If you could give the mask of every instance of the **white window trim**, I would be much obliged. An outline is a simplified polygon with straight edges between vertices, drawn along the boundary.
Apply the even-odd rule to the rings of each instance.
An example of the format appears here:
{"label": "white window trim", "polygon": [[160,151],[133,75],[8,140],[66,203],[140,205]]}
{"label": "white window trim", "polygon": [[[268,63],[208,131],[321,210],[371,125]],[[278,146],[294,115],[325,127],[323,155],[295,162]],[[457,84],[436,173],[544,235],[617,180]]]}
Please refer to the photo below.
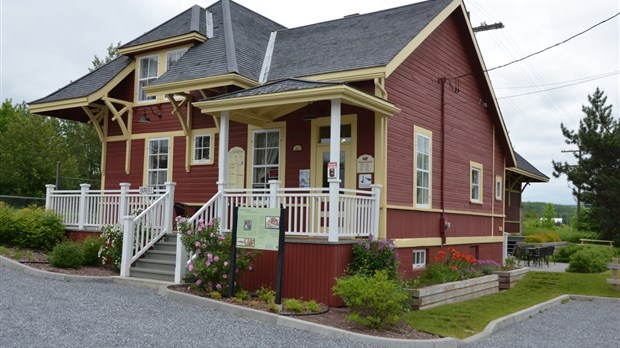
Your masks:
{"label": "white window trim", "polygon": [[[157,101],[157,97],[150,99],[140,99],[142,92],[140,85],[141,81],[154,79],[158,78],[161,74],[160,73],[161,65],[160,58],[161,58],[159,54],[149,54],[151,55],[146,55],[135,58],[137,59],[136,78],[136,92],[135,99],[137,103],[152,103]],[[142,78],[140,75],[142,63],[143,59],[149,59],[152,58],[157,58],[158,65],[157,68],[157,77]]]}
{"label": "white window trim", "polygon": [[171,50],[165,52],[165,70],[163,71],[167,71],[169,68],[168,64],[169,56],[173,54],[181,53],[181,55],[179,58],[183,56],[189,48],[190,47],[185,47],[183,48],[182,48]]}
{"label": "white window trim", "polygon": [[422,269],[426,267],[426,257],[427,253],[425,249],[415,249],[417,250],[413,250],[412,254],[413,256],[412,261],[413,259],[412,265],[413,270],[417,269]]}
{"label": "white window trim", "polygon": [[153,99],[140,100],[140,76],[141,60],[144,58],[157,57],[158,61],[157,78],[158,78],[166,72],[168,68],[168,55],[173,53],[180,52],[185,52],[192,46],[188,45],[189,46],[175,48],[170,50],[163,50],[139,56],[136,56],[135,85],[134,97],[135,103],[140,105],[158,103],[168,99],[164,96],[157,96]]}
{"label": "white window trim", "polygon": [[150,148],[150,141],[167,140],[168,142],[168,149],[167,158],[168,156],[167,165],[167,172],[166,181],[171,183],[172,179],[172,174],[173,152],[173,137],[158,137],[154,138],[149,138],[145,139],[144,173],[143,180],[143,185],[150,185],[148,180],[150,169],[149,171]]}
{"label": "white window trim", "polygon": [[[497,201],[501,201],[503,196],[503,190],[504,192],[503,185],[503,180],[502,176],[496,176],[495,187],[495,198]],[[499,185],[499,190],[498,188]]]}
{"label": "white window trim", "polygon": [[[432,131],[414,125],[414,136],[413,143],[414,141],[413,162],[414,162],[413,169],[413,203],[414,207],[419,208],[428,209],[432,208],[432,181],[433,173],[432,166],[433,150]],[[417,163],[417,141],[418,135],[428,138],[429,144],[429,172],[428,170],[429,178],[428,204],[417,204],[417,170],[418,172]]]}
{"label": "white window trim", "polygon": [[[469,182],[469,198],[471,203],[480,204],[484,203],[483,202],[483,165],[476,162],[470,161]],[[473,180],[473,173],[474,169],[479,171],[478,194],[478,199],[474,199],[472,196],[472,190],[474,185]]]}
{"label": "white window trim", "polygon": [[[279,136],[278,153],[278,176],[277,180],[283,181],[283,169],[281,160],[282,158],[282,138],[283,134],[280,128],[271,128],[267,129],[255,129],[251,131],[252,143],[251,151],[252,153],[252,161],[249,166],[250,168],[250,188],[254,188],[254,169],[258,167],[269,167],[266,165],[254,165],[254,155],[256,148],[254,143],[256,134],[261,133],[268,133],[277,132]],[[269,187],[268,181],[271,180],[267,176],[266,189]]]}
{"label": "white window trim", "polygon": [[[191,165],[212,165],[214,162],[214,133],[210,132],[199,132],[195,131],[192,138],[191,151],[192,160]],[[203,137],[208,135],[209,139],[209,158],[200,160],[196,160],[196,139],[199,137]]]}

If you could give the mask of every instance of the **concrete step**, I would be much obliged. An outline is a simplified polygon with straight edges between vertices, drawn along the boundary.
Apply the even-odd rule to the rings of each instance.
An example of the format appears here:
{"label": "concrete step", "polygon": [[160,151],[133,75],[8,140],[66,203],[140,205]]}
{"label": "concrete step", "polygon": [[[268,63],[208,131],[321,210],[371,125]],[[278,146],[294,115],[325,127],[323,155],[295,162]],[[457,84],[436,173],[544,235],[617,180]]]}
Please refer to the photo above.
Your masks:
{"label": "concrete step", "polygon": [[159,242],[155,244],[151,250],[164,251],[176,252],[176,243],[168,242]]}
{"label": "concrete step", "polygon": [[168,261],[153,259],[147,259],[143,258],[137,260],[134,266],[136,268],[141,268],[148,269],[165,271],[174,272],[175,270],[175,261]]}
{"label": "concrete step", "polygon": [[170,261],[174,262],[176,259],[176,252],[174,251],[166,251],[149,249],[144,255],[144,258],[142,259],[155,260]]}
{"label": "concrete step", "polygon": [[170,272],[170,271],[155,270],[151,269],[135,267],[130,268],[130,276],[136,278],[148,279],[164,281],[173,282],[174,280],[174,271]]}

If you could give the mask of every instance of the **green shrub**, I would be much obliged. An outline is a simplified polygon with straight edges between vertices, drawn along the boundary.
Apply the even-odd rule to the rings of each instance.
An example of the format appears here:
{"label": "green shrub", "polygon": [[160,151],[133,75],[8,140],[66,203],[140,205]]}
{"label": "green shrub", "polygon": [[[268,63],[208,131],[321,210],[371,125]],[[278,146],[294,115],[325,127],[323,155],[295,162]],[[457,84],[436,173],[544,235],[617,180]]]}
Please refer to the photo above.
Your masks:
{"label": "green shrub", "polygon": [[559,248],[556,250],[553,256],[554,261],[557,262],[567,263],[570,261],[570,257],[575,253],[580,250],[581,250],[588,247],[578,245],[576,244],[569,244],[569,245]]}
{"label": "green shrub", "polygon": [[46,211],[41,208],[25,208],[16,212],[14,216],[15,230],[13,244],[18,247],[45,250],[50,250],[64,238],[65,231],[61,218],[51,211]]}
{"label": "green shrub", "polygon": [[613,249],[604,247],[587,247],[574,253],[570,258],[569,268],[567,268],[567,272],[587,273],[597,273],[606,271],[608,263],[609,264],[614,253]]}
{"label": "green shrub", "polygon": [[83,259],[82,249],[80,245],[74,242],[69,241],[65,241],[56,245],[48,256],[48,259],[51,265],[62,268],[73,268],[77,269],[81,267]]}
{"label": "green shrub", "polygon": [[353,245],[352,254],[352,261],[349,266],[348,272],[352,275],[361,275],[370,276],[374,275],[376,271],[385,270],[390,279],[398,279],[398,273],[399,263],[393,241],[383,240],[374,240],[372,233],[367,240],[360,240]]}
{"label": "green shrub", "polygon": [[237,292],[236,293],[236,297],[240,299],[242,301],[246,301],[251,299],[251,295],[247,290],[243,290],[243,289]]}
{"label": "green shrub", "polygon": [[15,231],[14,226],[15,226],[14,217],[14,209],[9,206],[3,202],[0,201],[0,244],[12,245],[14,235]]}
{"label": "green shrub", "polygon": [[303,303],[299,300],[295,299],[286,299],[283,304],[283,307],[287,310],[291,312],[297,313],[301,313],[304,312],[304,307]]}
{"label": "green shrub", "polygon": [[544,233],[531,234],[526,236],[525,238],[525,242],[528,243],[537,243],[556,242],[560,242],[561,240],[560,235],[556,232],[542,232]]}
{"label": "green shrub", "polygon": [[341,297],[345,304],[351,308],[352,313],[346,317],[347,319],[367,327],[379,329],[385,329],[395,325],[400,321],[410,297],[398,281],[390,279],[387,271],[378,271],[372,276],[356,275],[338,278],[333,289],[334,294]]}
{"label": "green shrub", "polygon": [[558,229],[558,233],[562,241],[567,241],[573,243],[579,243],[581,239],[600,239],[597,233],[586,231],[577,231],[570,228],[561,228],[563,229]]}
{"label": "green shrub", "polygon": [[122,260],[122,255],[123,233],[120,225],[106,225],[102,227],[102,233],[100,237],[102,245],[98,255],[103,264],[110,264],[114,270],[119,272]]}
{"label": "green shrub", "polygon": [[260,289],[255,292],[257,296],[261,301],[269,303],[270,302],[274,302],[275,300],[275,291],[265,287],[261,287]]}
{"label": "green shrub", "polygon": [[307,302],[306,301],[305,306],[306,310],[310,312],[314,312],[315,313],[320,311],[320,306],[316,301],[312,300],[311,300]]}
{"label": "green shrub", "polygon": [[86,237],[82,243],[83,261],[83,265],[88,266],[97,266],[101,265],[101,259],[99,255],[99,251],[103,245],[103,240],[97,237],[91,236]]}

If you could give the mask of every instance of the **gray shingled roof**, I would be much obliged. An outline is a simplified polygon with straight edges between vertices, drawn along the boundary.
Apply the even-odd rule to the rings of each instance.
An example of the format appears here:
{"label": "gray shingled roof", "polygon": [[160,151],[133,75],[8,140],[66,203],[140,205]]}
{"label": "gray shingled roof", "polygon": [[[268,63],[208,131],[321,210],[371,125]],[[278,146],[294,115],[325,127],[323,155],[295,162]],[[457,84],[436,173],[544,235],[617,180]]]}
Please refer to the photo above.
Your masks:
{"label": "gray shingled roof", "polygon": [[152,42],[196,32],[206,36],[206,17],[204,9],[197,5],[194,6],[148,32],[120,47],[122,49]]}
{"label": "gray shingled roof", "polygon": [[527,172],[535,175],[538,176],[546,178],[548,182],[549,177],[548,177],[536,168],[524,158],[515,151],[514,153],[517,161],[517,168]]}
{"label": "gray shingled roof", "polygon": [[30,104],[38,104],[76,98],[84,97],[96,92],[102,88],[125,68],[133,62],[133,59],[126,56],[121,56],[117,58],[64,87],[57,91],[43,98],[30,102]]}
{"label": "gray shingled roof", "polygon": [[301,90],[318,88],[339,85],[343,85],[343,83],[309,81],[296,79],[288,79],[270,83],[260,86],[230,93],[205,99],[206,101],[215,100],[223,100],[237,98],[284,92],[296,90]]}
{"label": "gray shingled roof", "polygon": [[292,77],[299,77],[316,74],[387,65],[406,44],[407,44],[452,1],[448,0],[437,0],[418,3],[382,11],[340,19],[292,29],[279,31],[277,35],[268,80],[276,80]]}

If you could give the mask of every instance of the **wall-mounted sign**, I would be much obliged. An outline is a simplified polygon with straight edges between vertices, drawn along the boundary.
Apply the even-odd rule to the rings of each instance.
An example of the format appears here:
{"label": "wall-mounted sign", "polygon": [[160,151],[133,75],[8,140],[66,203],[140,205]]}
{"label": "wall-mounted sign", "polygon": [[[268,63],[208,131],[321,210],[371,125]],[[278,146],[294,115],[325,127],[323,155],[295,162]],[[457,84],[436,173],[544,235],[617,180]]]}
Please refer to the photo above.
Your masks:
{"label": "wall-mounted sign", "polygon": [[229,189],[240,189],[244,188],[245,161],[245,152],[243,148],[238,147],[234,147],[228,151],[228,179],[227,183]]}
{"label": "wall-mounted sign", "polygon": [[360,173],[374,173],[374,167],[375,161],[373,156],[366,154],[359,156],[357,160],[357,172]]}
{"label": "wall-mounted sign", "polygon": [[300,145],[296,145],[293,147],[293,151],[295,152],[302,151],[302,146]]}
{"label": "wall-mounted sign", "polygon": [[358,177],[358,186],[361,190],[362,189],[370,188],[372,183],[372,174],[359,174]]}
{"label": "wall-mounted sign", "polygon": [[309,186],[310,174],[310,170],[308,169],[302,169],[300,170],[299,171],[299,187],[302,188],[308,188]]}
{"label": "wall-mounted sign", "polygon": [[153,194],[154,192],[154,186],[140,186],[139,189],[139,193],[142,194]]}
{"label": "wall-mounted sign", "polygon": [[338,169],[338,163],[336,162],[328,162],[327,169],[327,178],[330,179],[337,179],[338,177],[338,172],[337,167]]}

